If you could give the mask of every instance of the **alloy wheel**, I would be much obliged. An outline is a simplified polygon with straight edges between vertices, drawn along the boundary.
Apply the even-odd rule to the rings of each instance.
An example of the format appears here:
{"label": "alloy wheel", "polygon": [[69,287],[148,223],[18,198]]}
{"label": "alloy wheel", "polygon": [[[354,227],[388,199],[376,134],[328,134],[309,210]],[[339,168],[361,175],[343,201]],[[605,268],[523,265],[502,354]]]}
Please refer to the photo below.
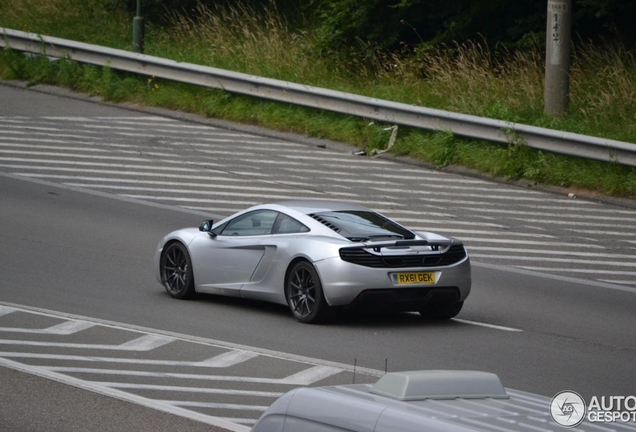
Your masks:
{"label": "alloy wheel", "polygon": [[188,287],[189,266],[188,260],[184,252],[178,247],[171,247],[165,254],[164,258],[163,273],[163,278],[170,293],[179,294]]}
{"label": "alloy wheel", "polygon": [[316,285],[310,272],[305,268],[300,268],[296,269],[290,278],[290,284],[291,288],[290,297],[291,306],[292,310],[297,317],[304,318],[309,316],[314,309],[316,301]]}

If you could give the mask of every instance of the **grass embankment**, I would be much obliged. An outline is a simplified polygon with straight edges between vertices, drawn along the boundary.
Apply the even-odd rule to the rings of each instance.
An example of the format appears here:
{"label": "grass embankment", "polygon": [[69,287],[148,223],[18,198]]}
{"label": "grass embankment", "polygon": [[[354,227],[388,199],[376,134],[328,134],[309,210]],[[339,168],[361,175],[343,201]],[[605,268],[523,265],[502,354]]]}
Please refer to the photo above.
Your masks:
{"label": "grass embankment", "polygon": [[[620,47],[587,45],[575,51],[571,76],[571,99],[569,116],[560,119],[549,118],[543,114],[543,59],[539,49],[512,53],[473,44],[400,55],[348,56],[319,49],[312,30],[292,31],[274,11],[260,13],[238,6],[232,9],[199,11],[200,19],[196,21],[174,15],[171,26],[160,28],[147,23],[145,53],[152,55],[413,104],[636,143],[636,60],[633,53]],[[5,50],[0,56],[0,76],[5,79],[24,79],[34,83],[51,83],[102,96],[110,101],[128,101],[186,111],[346,142],[369,149],[386,146],[390,133],[381,126],[365,120],[154,79],[116,73],[112,70],[80,65],[67,60],[52,63],[45,59],[29,58]],[[462,165],[493,176],[594,191],[609,195],[636,198],[636,170],[614,164],[575,159],[532,150],[518,142],[505,146],[460,139],[447,132],[433,133],[401,128],[392,153],[399,155],[409,155],[439,166]],[[0,3],[0,26],[125,49],[131,49],[131,17],[110,7],[112,0],[14,0]]]}

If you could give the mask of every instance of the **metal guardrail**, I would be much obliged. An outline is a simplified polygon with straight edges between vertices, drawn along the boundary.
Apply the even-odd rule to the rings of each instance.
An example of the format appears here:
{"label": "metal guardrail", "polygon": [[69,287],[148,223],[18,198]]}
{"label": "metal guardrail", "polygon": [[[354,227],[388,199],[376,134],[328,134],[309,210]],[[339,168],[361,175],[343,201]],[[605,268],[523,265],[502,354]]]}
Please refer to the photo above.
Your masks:
{"label": "metal guardrail", "polygon": [[416,106],[299,84],[234,72],[216,68],[184,63],[157,57],[4,28],[0,28],[0,46],[27,52],[44,54],[54,57],[68,57],[76,61],[151,76],[267,99],[371,119],[382,122],[430,130],[449,131],[459,136],[501,143],[510,143],[513,136],[518,136],[531,148],[585,158],[616,163],[636,167],[636,144],[629,143],[520,124]]}

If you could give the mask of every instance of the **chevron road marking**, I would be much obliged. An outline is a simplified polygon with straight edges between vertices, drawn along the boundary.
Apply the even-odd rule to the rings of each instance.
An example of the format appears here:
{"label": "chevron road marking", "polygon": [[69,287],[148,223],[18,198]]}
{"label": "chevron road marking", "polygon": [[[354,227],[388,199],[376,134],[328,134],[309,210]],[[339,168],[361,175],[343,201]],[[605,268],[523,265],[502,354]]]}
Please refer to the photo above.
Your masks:
{"label": "chevron road marking", "polygon": [[343,369],[326,366],[316,366],[284,378],[272,378],[218,375],[196,374],[185,373],[163,372],[156,372],[129,370],[74,367],[50,366],[41,366],[38,368],[54,372],[68,374],[91,374],[145,377],[173,378],[206,381],[225,381],[249,383],[282,384],[304,386],[312,384],[321,380],[337,374],[343,372]]}
{"label": "chevron road marking", "polygon": [[211,402],[203,402],[181,401],[175,400],[173,401],[165,400],[161,402],[171,405],[181,407],[204,408],[211,408],[222,409],[239,410],[262,411],[264,412],[269,406],[244,405],[240,404],[213,403]]}
{"label": "chevron road marking", "polygon": [[[469,255],[473,258],[485,258],[503,260],[517,260],[521,262],[526,261],[530,261],[552,263],[569,263],[611,266],[615,266],[636,267],[636,262],[619,262],[609,261],[589,260],[543,257],[533,257],[513,255],[492,255],[486,254],[472,253]],[[549,271],[549,268],[542,268],[542,271]]]}
{"label": "chevron road marking", "polygon": [[20,333],[43,334],[70,335],[95,326],[95,324],[81,321],[70,321],[43,329],[28,329],[20,328],[0,327],[0,332],[15,332]]}
{"label": "chevron road marking", "polygon": [[[608,206],[593,202],[548,195],[535,190],[512,187],[396,163],[386,159],[360,158],[342,150],[313,147],[292,142],[150,115],[131,117],[0,116],[0,169],[23,176],[61,182],[76,187],[100,190],[126,197],[226,215],[263,201],[318,197],[362,203],[419,230],[467,236],[461,239],[469,246],[472,258],[510,266],[529,267],[550,273],[552,267],[573,266],[571,273],[595,279],[615,279],[616,284],[636,285],[628,280],[636,263],[630,247],[636,244],[635,211]],[[603,272],[603,267],[624,270],[625,274]],[[576,267],[589,270],[600,269],[595,272],[577,272]],[[587,254],[595,249],[607,254]]]}
{"label": "chevron road marking", "polygon": [[97,393],[165,412],[227,429],[234,432],[249,432],[249,428],[226,419],[210,416],[169,404],[159,400],[155,400],[147,398],[113,388],[97,385],[91,382],[60,374],[37,367],[26,365],[6,359],[0,357],[0,365],[42,377]]}
{"label": "chevron road marking", "polygon": [[152,390],[178,392],[190,393],[209,394],[231,395],[242,396],[270,397],[275,398],[282,396],[285,392],[277,392],[259,391],[245,390],[223,389],[211,388],[178,386],[158,385],[127,383],[107,382],[93,382],[94,384],[112,388],[135,390]]}
{"label": "chevron road marking", "polygon": [[25,341],[0,339],[0,345],[36,346],[48,347],[71,348],[109,350],[134,351],[149,351],[159,347],[173,342],[173,338],[157,335],[151,335],[149,334],[119,345],[99,344],[92,344],[70,343],[57,342]]}
{"label": "chevron road marking", "polygon": [[9,307],[5,307],[7,306],[0,305],[0,316],[2,316],[10,314],[16,312],[16,309]]}
{"label": "chevron road marking", "polygon": [[[231,348],[227,351],[201,361],[162,360],[138,358],[126,358],[6,351],[0,352],[0,365],[69,384],[92,391],[225,428],[237,432],[247,432],[245,425],[253,425],[259,419],[252,414],[265,411],[271,402],[293,387],[310,385],[346,371],[342,367],[306,364],[305,369],[285,377],[274,378],[216,375],[193,373],[154,372],[76,367],[62,367],[19,363],[15,360],[49,360],[114,364],[127,364],[161,366],[175,366],[180,369],[193,367],[195,372],[204,369],[221,369],[235,366],[264,355],[268,357],[273,355],[243,349]],[[22,347],[67,348],[129,352],[148,352],[182,338],[144,332],[142,336],[120,344],[96,344],[32,341],[1,339],[0,345]],[[75,375],[85,373],[94,374],[104,378],[110,376],[130,376],[184,379],[188,381],[269,384],[285,386],[282,390],[278,387],[272,390],[254,389],[212,388],[209,384],[199,387],[183,385],[167,385],[163,383],[141,383],[100,381],[79,378]],[[0,331],[18,334],[40,334],[68,336],[94,326],[128,331],[137,334],[141,331],[108,322],[94,322],[83,319],[67,319],[59,324],[40,329],[0,327]],[[246,403],[224,403],[183,400],[164,400],[145,397],[133,392],[152,391],[174,396],[180,394],[232,396],[246,398]],[[59,318],[65,315],[40,310],[22,309],[0,304],[0,315],[7,315],[15,312]],[[218,417],[198,412],[190,409],[229,410],[245,412],[247,417]],[[248,403],[252,397],[271,399],[257,405]],[[278,355],[281,360],[301,362]],[[189,341],[195,345],[202,342]],[[203,343],[214,346],[218,344]]]}
{"label": "chevron road marking", "polygon": [[187,361],[161,360],[130,358],[101,357],[93,356],[67,355],[15,352],[0,352],[0,357],[13,358],[40,359],[91,362],[124,364],[154,365],[169,366],[213,368],[225,368],[239,364],[259,356],[258,353],[246,351],[230,351],[203,361]]}

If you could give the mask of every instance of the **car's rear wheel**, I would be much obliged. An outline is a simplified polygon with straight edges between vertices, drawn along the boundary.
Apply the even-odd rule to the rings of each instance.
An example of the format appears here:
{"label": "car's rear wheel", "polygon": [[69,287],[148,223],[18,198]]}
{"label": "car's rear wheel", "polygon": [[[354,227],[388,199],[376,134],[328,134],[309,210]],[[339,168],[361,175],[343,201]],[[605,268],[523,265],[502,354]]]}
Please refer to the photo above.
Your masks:
{"label": "car's rear wheel", "polygon": [[168,293],[173,297],[179,299],[184,299],[193,297],[195,293],[194,286],[194,280],[190,256],[184,245],[178,242],[173,242],[167,246],[161,257],[160,266],[161,279]]}
{"label": "car's rear wheel", "polygon": [[419,312],[423,318],[431,320],[445,320],[450,319],[458,315],[461,310],[463,306],[463,301],[459,301],[451,303],[437,303],[433,302],[428,304],[422,309]]}
{"label": "car's rear wheel", "polygon": [[291,311],[294,316],[299,322],[306,323],[316,323],[324,321],[331,318],[333,310],[326,302],[319,277],[313,265],[306,261],[300,261],[293,266],[286,281],[285,292],[286,298]]}

